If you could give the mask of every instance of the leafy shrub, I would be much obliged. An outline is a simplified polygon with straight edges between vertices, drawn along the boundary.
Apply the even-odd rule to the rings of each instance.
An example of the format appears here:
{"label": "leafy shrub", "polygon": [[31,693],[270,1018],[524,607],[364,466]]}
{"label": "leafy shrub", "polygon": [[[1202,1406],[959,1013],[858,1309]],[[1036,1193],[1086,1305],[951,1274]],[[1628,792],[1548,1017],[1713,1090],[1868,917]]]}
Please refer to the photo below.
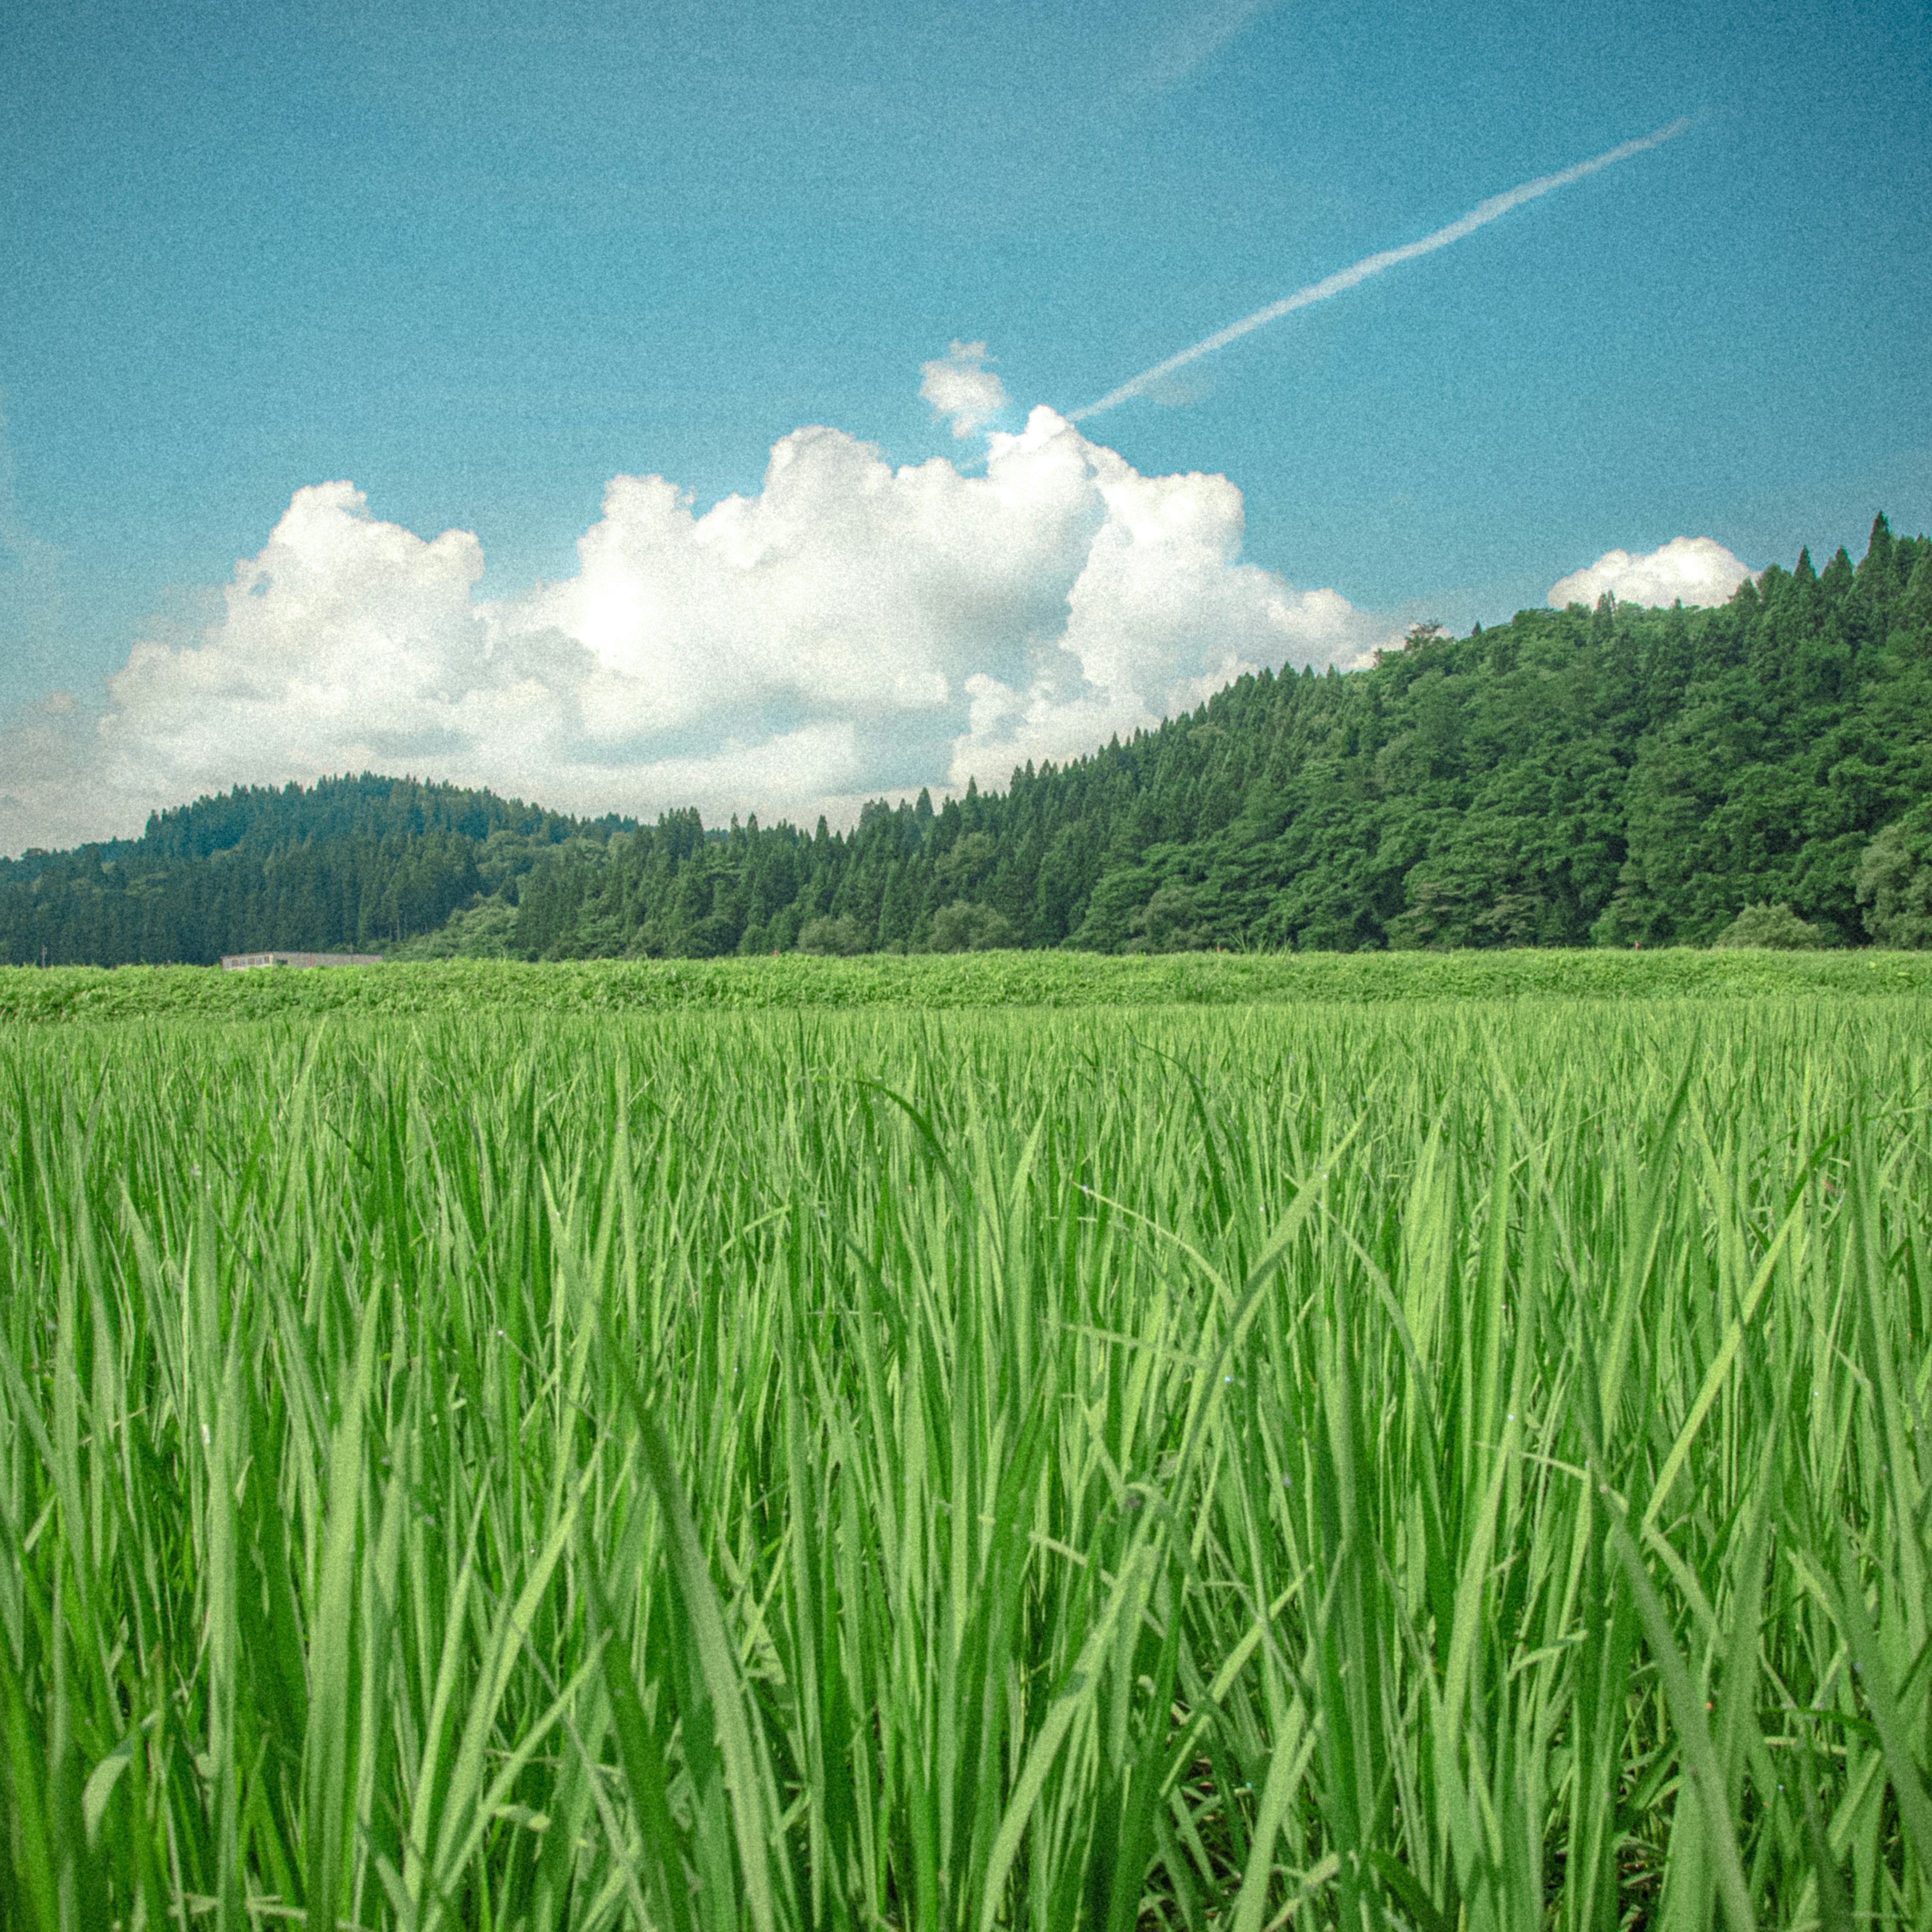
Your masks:
{"label": "leafy shrub", "polygon": [[457,910],[444,925],[391,948],[387,956],[394,961],[430,961],[454,958],[506,958],[514,956],[518,914],[516,906],[499,898],[478,898],[469,907]]}
{"label": "leafy shrub", "polygon": [[1922,806],[1883,829],[1866,848],[1858,870],[1856,890],[1868,932],[1880,946],[1903,949],[1932,948],[1932,807]]}
{"label": "leafy shrub", "polygon": [[981,903],[958,901],[940,909],[934,916],[930,939],[931,950],[938,952],[977,952],[1013,947],[1018,943],[1012,922],[996,909]]}
{"label": "leafy shrub", "polygon": [[852,956],[868,951],[865,934],[857,922],[849,916],[821,916],[808,921],[800,932],[797,948],[802,952],[824,956]]}
{"label": "leafy shrub", "polygon": [[703,958],[724,956],[732,952],[736,947],[741,930],[739,922],[725,914],[714,913],[695,922],[690,929],[688,943],[690,956]]}
{"label": "leafy shrub", "polygon": [[1815,949],[1824,944],[1824,936],[1818,928],[1797,916],[1788,904],[1762,902],[1745,906],[1712,944],[1720,948],[1753,948],[1787,951]]}
{"label": "leafy shrub", "polygon": [[1205,950],[1213,944],[1211,938],[1198,923],[1201,914],[1193,894],[1184,886],[1163,884],[1153,893],[1145,905],[1128,921],[1130,929],[1137,935],[1124,949],[1130,952],[1166,952]]}

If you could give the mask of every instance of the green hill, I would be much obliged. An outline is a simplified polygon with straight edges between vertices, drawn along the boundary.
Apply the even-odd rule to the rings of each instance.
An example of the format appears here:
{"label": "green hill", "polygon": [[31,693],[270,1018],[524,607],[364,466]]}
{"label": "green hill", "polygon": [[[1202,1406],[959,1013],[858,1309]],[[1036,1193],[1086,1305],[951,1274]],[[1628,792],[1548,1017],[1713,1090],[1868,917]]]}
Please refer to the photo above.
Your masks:
{"label": "green hill", "polygon": [[1103,952],[1708,944],[1721,937],[1792,944],[1932,944],[1932,539],[1896,539],[1880,517],[1864,560],[1772,568],[1720,609],[1534,610],[1460,639],[1424,626],[1367,670],[1246,676],[1191,713],[1064,766],[1022,769],[1004,793],[868,807],[850,833],[750,823],[707,832],[694,812],[670,812],[652,826],[572,820],[479,794],[362,777],[300,790],[238,792],[157,818],[142,840],[0,864],[0,944],[11,961],[205,960],[244,946],[384,945],[406,956],[651,956],[1067,946]]}
{"label": "green hill", "polygon": [[454,910],[508,884],[552,848],[569,839],[601,838],[628,822],[613,818],[590,825],[483,791],[363,775],[299,787],[242,788],[152,816],[142,837],[0,862],[0,957],[13,964],[214,963],[223,953],[262,948],[380,950],[442,924]]}
{"label": "green hill", "polygon": [[[1616,606],[1522,612],[1509,626],[1454,639],[1425,627],[1364,671],[1246,676],[1190,715],[1065,766],[1019,771],[1005,794],[868,808],[850,836],[749,824],[706,842],[694,814],[548,856],[520,882],[511,949],[526,956],[665,956],[1016,943],[1113,951],[1708,943],[1753,904],[1787,904],[1823,943],[1866,944],[1870,915],[1897,939],[1916,931],[1895,904],[1932,875],[1932,540],[1894,540],[1881,517],[1857,569],[1841,550],[1820,574],[1804,554],[1712,611]],[[1885,828],[1894,827],[1876,866],[1866,856]]]}

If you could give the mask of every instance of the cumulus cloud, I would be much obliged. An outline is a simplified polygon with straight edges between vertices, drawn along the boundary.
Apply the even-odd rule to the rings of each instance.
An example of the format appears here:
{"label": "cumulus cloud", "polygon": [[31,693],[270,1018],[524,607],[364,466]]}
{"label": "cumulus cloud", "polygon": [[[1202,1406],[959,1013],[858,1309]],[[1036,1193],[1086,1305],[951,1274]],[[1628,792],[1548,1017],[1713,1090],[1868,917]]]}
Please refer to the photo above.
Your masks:
{"label": "cumulus cloud", "polygon": [[1000,378],[986,367],[987,347],[984,340],[969,344],[952,340],[946,356],[921,364],[921,398],[932,405],[936,416],[949,421],[955,438],[964,438],[975,433],[1007,406],[1008,398]]}
{"label": "cumulus cloud", "polygon": [[1712,538],[1677,537],[1653,552],[1636,556],[1620,549],[1610,550],[1590,566],[1561,579],[1548,592],[1548,604],[1559,610],[1575,602],[1593,606],[1606,591],[1618,602],[1665,607],[1680,600],[1687,605],[1713,605],[1724,603],[1753,572],[1727,549]]}
{"label": "cumulus cloud", "polygon": [[[1064,758],[1072,745],[1090,748],[1196,705],[1214,689],[1264,664],[1352,663],[1362,656],[1373,628],[1334,590],[1298,592],[1274,573],[1238,561],[1244,516],[1239,490],[1222,476],[1142,476],[1116,453],[1082,441],[1084,464],[1106,511],[1067,595],[1064,628],[1031,654],[1024,681],[979,670],[966,679],[969,728],[954,741],[949,782],[1002,781],[1018,763]],[[1024,436],[993,439],[989,470],[1050,424],[1054,437],[1078,436],[1048,412],[1038,411]]]}
{"label": "cumulus cloud", "polygon": [[983,475],[941,460],[893,468],[877,448],[834,428],[802,428],[774,446],[760,490],[704,509],[662,476],[614,478],[570,578],[497,601],[478,597],[482,545],[460,530],[428,540],[371,514],[362,494],[344,481],[299,489],[260,552],[238,565],[214,621],[184,645],[136,643],[98,712],[56,694],[0,736],[0,850],[135,832],[149,810],[238,783],[278,782],[365,768],[480,784],[570,810],[643,814],[694,804],[712,821],[734,812],[849,818],[859,798],[1005,780],[1025,759],[1063,760],[1186,706],[1247,668],[1358,661],[1381,628],[1333,590],[1304,591],[1241,559],[1240,492],[1218,475],[1146,476],[1043,407],[1017,434],[989,435]]}

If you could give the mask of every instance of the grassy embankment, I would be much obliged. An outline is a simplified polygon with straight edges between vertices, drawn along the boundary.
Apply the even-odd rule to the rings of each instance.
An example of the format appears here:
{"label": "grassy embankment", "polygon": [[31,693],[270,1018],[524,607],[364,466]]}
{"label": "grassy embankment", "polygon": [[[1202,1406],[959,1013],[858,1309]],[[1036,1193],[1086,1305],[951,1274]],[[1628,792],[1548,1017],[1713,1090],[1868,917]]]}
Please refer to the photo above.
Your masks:
{"label": "grassy embankment", "polygon": [[[1768,1002],[940,1016],[801,1014],[255,1028],[16,1028],[0,1036],[0,1926],[350,1924],[367,1928],[1235,1927],[1924,1926],[1931,1912],[1932,1006],[1811,998]],[[252,982],[244,993],[364,983],[348,974]]]}
{"label": "grassy embankment", "polygon": [[1189,954],[1126,958],[1064,952],[1002,952],[940,956],[877,955],[846,960],[800,956],[718,961],[397,963],[372,968],[229,974],[202,968],[0,968],[0,1022],[154,1018],[256,1018],[337,1012],[365,1016],[779,1009],[899,1006],[938,1010],[1034,1006],[1056,1007],[1382,1003],[1434,999],[1700,999],[1809,994],[1932,995],[1932,954],[1880,951],[1787,952],[1680,949],[1644,954],[1541,949],[1502,952],[1274,955]]}

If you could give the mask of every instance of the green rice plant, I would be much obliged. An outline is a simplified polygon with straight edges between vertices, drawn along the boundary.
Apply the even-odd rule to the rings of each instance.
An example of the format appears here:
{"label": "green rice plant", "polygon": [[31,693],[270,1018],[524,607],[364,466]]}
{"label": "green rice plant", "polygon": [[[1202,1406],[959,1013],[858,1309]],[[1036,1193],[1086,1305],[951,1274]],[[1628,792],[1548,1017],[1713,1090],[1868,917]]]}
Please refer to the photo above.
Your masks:
{"label": "green rice plant", "polygon": [[0,1927],[476,1928],[1236,1928],[1922,1927],[1932,1919],[1932,1005],[1806,997],[1023,1010],[514,1014],[14,1027],[0,1051]]}
{"label": "green rice plant", "polygon": [[500,1011],[516,1018],[695,1010],[734,1012],[872,1009],[973,1012],[1008,1007],[1082,1008],[1319,1004],[1406,1004],[1432,1000],[1661,1000],[1932,995],[1932,952],[1666,949],[1646,953],[1541,949],[1352,953],[1196,953],[1120,957],[1061,951],[1000,950],[931,956],[812,956],[802,954],[705,960],[598,959],[535,964],[509,961],[392,962],[375,968],[224,971],[200,967],[0,968],[0,1024],[188,1019],[451,1018]]}

